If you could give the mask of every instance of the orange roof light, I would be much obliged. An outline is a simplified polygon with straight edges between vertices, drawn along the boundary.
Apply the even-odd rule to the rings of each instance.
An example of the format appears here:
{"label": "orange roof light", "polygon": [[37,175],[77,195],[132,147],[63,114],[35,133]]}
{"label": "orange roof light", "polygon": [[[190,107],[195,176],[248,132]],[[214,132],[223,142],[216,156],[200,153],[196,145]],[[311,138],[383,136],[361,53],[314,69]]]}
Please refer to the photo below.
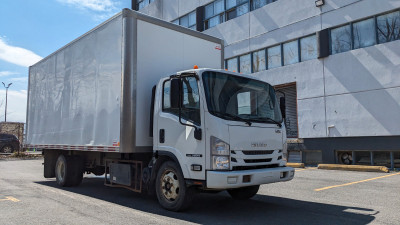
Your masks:
{"label": "orange roof light", "polygon": [[195,69],[198,69],[198,66],[196,65],[195,64],[193,68]]}

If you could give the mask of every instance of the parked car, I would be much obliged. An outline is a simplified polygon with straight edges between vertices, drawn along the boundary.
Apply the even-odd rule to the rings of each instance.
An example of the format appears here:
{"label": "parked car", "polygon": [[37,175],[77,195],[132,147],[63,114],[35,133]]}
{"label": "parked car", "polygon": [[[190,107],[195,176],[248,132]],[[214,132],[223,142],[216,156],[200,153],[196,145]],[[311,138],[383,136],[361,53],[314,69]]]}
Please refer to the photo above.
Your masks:
{"label": "parked car", "polygon": [[11,153],[15,151],[18,151],[20,147],[20,143],[18,139],[15,135],[9,134],[0,133],[0,152],[5,153]]}

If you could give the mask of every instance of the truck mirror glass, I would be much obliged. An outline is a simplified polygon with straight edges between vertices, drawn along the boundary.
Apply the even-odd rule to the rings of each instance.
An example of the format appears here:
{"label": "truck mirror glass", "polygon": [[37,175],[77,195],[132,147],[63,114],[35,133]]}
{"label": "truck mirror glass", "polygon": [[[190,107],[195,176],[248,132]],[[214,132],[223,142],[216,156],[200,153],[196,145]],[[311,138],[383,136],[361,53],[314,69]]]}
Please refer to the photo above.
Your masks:
{"label": "truck mirror glass", "polygon": [[282,118],[285,119],[286,117],[286,108],[285,97],[280,97],[280,109],[282,114]]}
{"label": "truck mirror glass", "polygon": [[171,80],[170,91],[170,100],[171,108],[180,108],[180,104],[181,86],[181,80],[176,78]]}
{"label": "truck mirror glass", "polygon": [[201,140],[202,138],[202,130],[199,128],[195,128],[194,134],[194,138],[197,140]]}

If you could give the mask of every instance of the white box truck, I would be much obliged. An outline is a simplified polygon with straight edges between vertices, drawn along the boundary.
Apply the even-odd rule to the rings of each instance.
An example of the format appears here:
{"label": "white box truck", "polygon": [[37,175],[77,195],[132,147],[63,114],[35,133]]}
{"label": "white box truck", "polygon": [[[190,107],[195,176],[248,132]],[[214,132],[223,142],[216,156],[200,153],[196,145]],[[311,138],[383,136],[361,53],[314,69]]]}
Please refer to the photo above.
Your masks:
{"label": "white box truck", "polygon": [[[246,199],[255,195],[261,184],[292,180],[295,169],[286,166],[286,134],[283,121],[284,113],[284,98],[278,103],[273,87],[254,77],[223,70],[223,41],[219,39],[129,10],[125,10],[29,68],[27,126],[26,147],[42,149],[44,156],[44,178],[55,178],[59,186],[75,186],[81,183],[84,172],[104,176],[104,184],[113,187],[123,187],[134,191],[155,193],[162,207],[175,211],[183,210],[189,205],[191,197],[197,191],[216,191],[227,190],[233,198]],[[209,69],[190,69],[195,65]]]}

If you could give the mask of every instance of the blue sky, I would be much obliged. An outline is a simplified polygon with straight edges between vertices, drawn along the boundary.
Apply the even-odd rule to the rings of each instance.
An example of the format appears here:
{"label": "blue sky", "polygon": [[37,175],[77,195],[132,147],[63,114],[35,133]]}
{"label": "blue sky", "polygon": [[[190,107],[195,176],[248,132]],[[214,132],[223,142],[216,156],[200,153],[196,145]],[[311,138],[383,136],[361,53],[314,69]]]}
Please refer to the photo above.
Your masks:
{"label": "blue sky", "polygon": [[3,0],[0,9],[0,121],[4,121],[5,89],[1,82],[6,84],[11,83],[8,94],[7,121],[25,122],[26,106],[26,95],[28,83],[28,67],[35,63],[96,26],[118,12],[122,9],[131,7],[131,0]]}

